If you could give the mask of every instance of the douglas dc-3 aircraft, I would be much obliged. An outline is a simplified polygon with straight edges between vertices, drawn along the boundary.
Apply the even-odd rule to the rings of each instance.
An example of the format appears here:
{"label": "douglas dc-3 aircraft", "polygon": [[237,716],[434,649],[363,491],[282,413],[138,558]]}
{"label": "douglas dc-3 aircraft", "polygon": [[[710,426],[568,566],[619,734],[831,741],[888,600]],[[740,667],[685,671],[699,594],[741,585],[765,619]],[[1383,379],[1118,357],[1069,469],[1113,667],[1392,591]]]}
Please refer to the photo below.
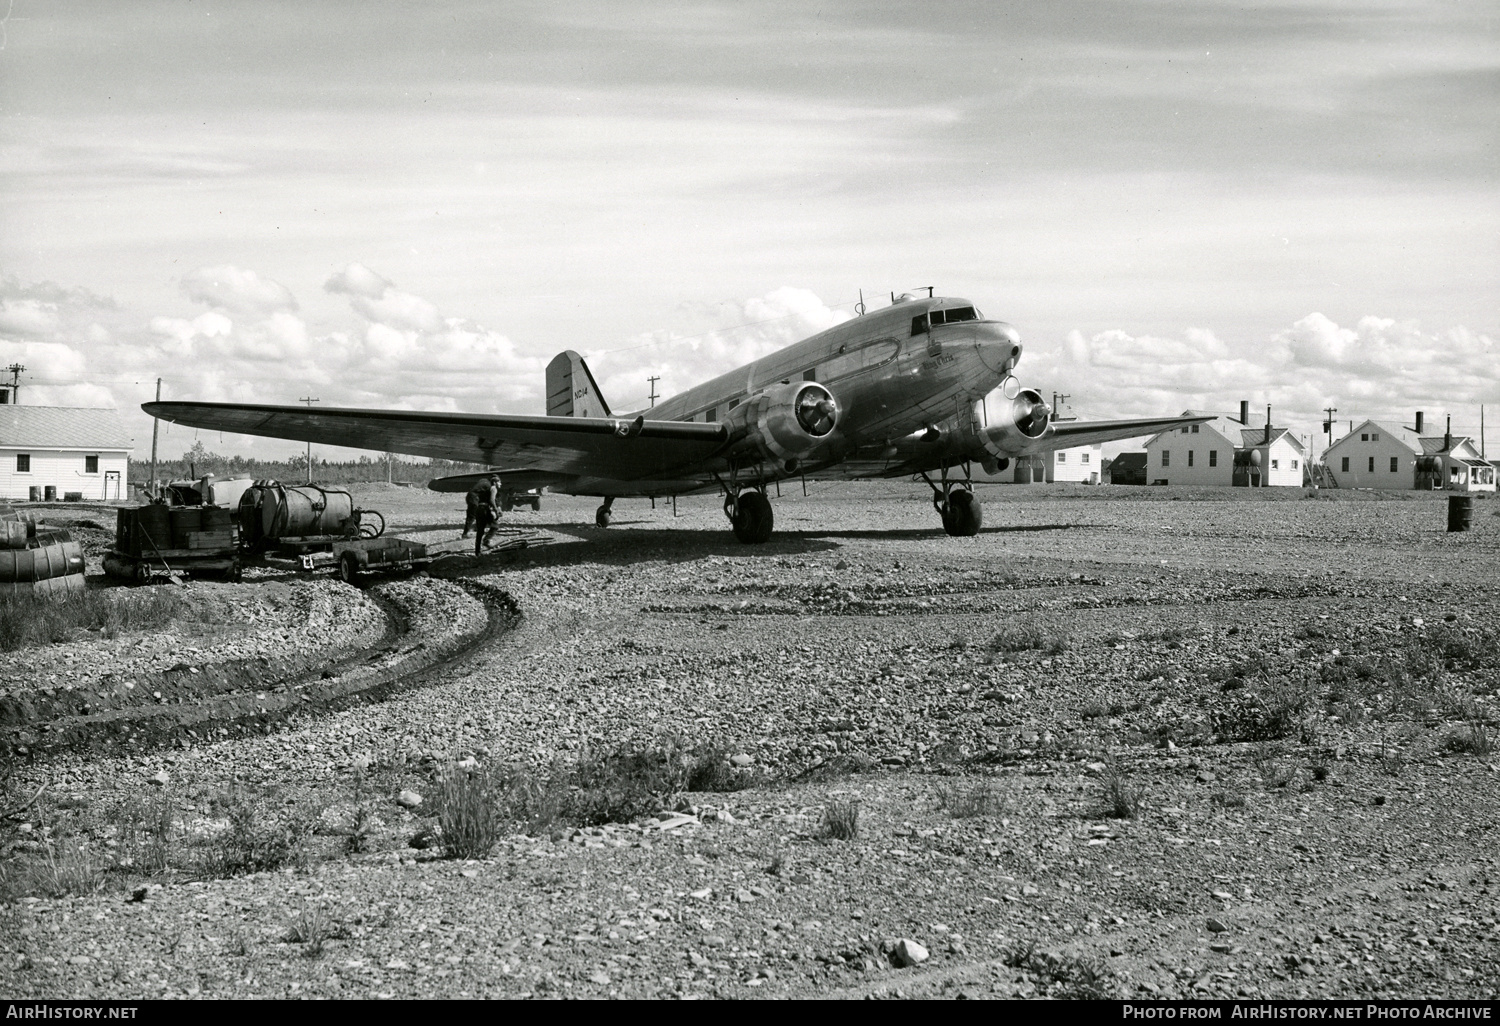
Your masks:
{"label": "douglas dc-3 aircraft", "polygon": [[[986,319],[968,299],[926,297],[894,296],[891,306],[856,317],[644,410],[622,415],[612,414],[583,359],[573,350],[558,355],[547,367],[547,416],[485,415],[184,402],[147,402],[142,409],[156,417],[194,427],[479,463],[498,468],[506,490],[540,489],[603,498],[595,522],[606,528],[614,499],[720,491],[735,536],[745,543],[764,543],[772,534],[773,514],[766,486],[787,478],[887,478],[919,475],[933,488],[933,504],[950,536],[976,535],[983,515],[970,480],[973,462],[994,474],[1014,458],[1163,431],[1209,419],[1188,417],[1056,423],[1038,391],[1022,387],[1012,373],[1023,353],[1018,331],[1007,323]],[[459,475],[431,483],[436,490],[465,491],[477,475]]]}

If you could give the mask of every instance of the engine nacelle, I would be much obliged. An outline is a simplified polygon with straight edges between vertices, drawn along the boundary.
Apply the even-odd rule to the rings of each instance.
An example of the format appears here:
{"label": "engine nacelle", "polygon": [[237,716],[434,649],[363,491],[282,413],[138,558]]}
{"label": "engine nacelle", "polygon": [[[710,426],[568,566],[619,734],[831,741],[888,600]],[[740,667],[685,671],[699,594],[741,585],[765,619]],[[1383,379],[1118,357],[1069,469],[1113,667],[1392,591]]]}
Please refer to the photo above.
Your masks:
{"label": "engine nacelle", "polygon": [[967,421],[960,429],[968,438],[968,447],[975,457],[987,462],[996,462],[1020,455],[1030,444],[1043,437],[1049,429],[1052,411],[1035,389],[1020,389],[1012,379],[989,393],[981,400],[972,404]]}
{"label": "engine nacelle", "polygon": [[826,387],[815,382],[803,381],[775,385],[750,397],[728,413],[724,420],[731,432],[733,454],[755,452],[761,456],[782,462],[790,472],[801,456],[831,438],[837,425],[840,411],[836,400]]}

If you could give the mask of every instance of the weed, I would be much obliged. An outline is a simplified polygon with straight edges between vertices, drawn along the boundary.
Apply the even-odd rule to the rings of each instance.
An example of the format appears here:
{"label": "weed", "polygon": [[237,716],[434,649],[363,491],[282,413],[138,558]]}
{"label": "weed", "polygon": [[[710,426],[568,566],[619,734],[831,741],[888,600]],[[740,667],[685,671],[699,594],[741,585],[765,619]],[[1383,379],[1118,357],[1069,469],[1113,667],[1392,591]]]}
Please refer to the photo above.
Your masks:
{"label": "weed", "polygon": [[1287,688],[1266,696],[1247,694],[1241,699],[1233,702],[1228,709],[1214,713],[1211,717],[1214,731],[1225,741],[1265,741],[1282,739],[1294,733],[1304,732],[1308,698],[1304,693]]}
{"label": "weed", "polygon": [[1167,663],[1161,662],[1155,662],[1144,665],[1136,672],[1135,676],[1138,681],[1146,682],[1169,679],[1176,673],[1174,667]]}
{"label": "weed", "polygon": [[368,806],[361,804],[355,808],[352,826],[345,843],[346,851],[351,854],[358,854],[368,852],[375,833],[375,816]]}
{"label": "weed", "polygon": [[103,889],[105,870],[85,851],[73,845],[61,846],[48,842],[36,858],[8,860],[0,864],[0,902],[12,901],[24,897],[59,897],[91,894]]}
{"label": "weed", "polygon": [[1102,800],[1104,814],[1110,818],[1123,819],[1134,819],[1140,814],[1143,792],[1140,787],[1132,784],[1114,761],[1110,759],[1102,778],[1103,787]]}
{"label": "weed", "polygon": [[1259,748],[1255,757],[1255,764],[1267,789],[1278,789],[1287,787],[1296,777],[1297,773],[1296,766],[1289,761],[1279,758],[1273,750],[1263,744]]}
{"label": "weed", "polygon": [[785,874],[787,867],[787,863],[784,852],[776,852],[772,857],[770,862],[765,871],[769,874],[775,876],[781,876]]}
{"label": "weed", "polygon": [[854,840],[858,834],[858,823],[859,807],[858,802],[833,799],[824,808],[822,828],[825,835],[838,840]]}
{"label": "weed", "polygon": [[938,806],[955,818],[970,818],[997,815],[1003,812],[1006,804],[1004,796],[989,779],[980,779],[964,789],[952,788],[940,785],[937,790]]}
{"label": "weed", "polygon": [[875,772],[880,765],[875,759],[864,753],[857,752],[838,754],[817,763],[793,777],[794,780],[803,780],[817,782],[827,782],[858,774]]}
{"label": "weed", "polygon": [[226,944],[226,948],[230,954],[242,957],[250,955],[253,951],[248,932],[242,926],[233,928]]}
{"label": "weed", "polygon": [[176,592],[159,590],[126,591],[118,589],[69,593],[59,597],[0,598],[0,651],[6,652],[71,640],[85,631],[98,631],[112,637],[121,631],[143,631],[157,629],[190,613],[185,602]]}
{"label": "weed", "polygon": [[297,920],[293,923],[284,937],[284,942],[302,944],[304,957],[315,958],[321,956],[326,941],[334,934],[327,915],[321,907],[313,906],[302,911]]}
{"label": "weed", "polygon": [[1068,647],[1068,635],[1045,631],[1038,623],[1024,621],[1008,623],[992,637],[988,646],[990,653],[1015,653],[1039,649],[1049,656],[1062,654]]}
{"label": "weed", "polygon": [[1241,791],[1222,790],[1214,793],[1210,796],[1210,801],[1221,808],[1232,809],[1239,809],[1247,807],[1247,798]]}
{"label": "weed", "polygon": [[305,858],[305,843],[313,828],[314,820],[309,817],[295,815],[270,824],[263,822],[260,811],[252,801],[235,789],[214,799],[213,804],[228,820],[228,828],[206,842],[202,868],[209,877],[228,877],[276,869],[300,863]]}
{"label": "weed", "polygon": [[450,858],[472,859],[487,856],[500,838],[502,822],[494,778],[488,766],[467,769],[451,763],[443,771],[440,779],[437,806],[438,829],[444,854]]}
{"label": "weed", "polygon": [[1451,751],[1483,757],[1490,755],[1495,749],[1483,720],[1475,715],[1463,728],[1445,738],[1447,746]]}
{"label": "weed", "polygon": [[1393,777],[1400,776],[1405,764],[1405,757],[1401,751],[1389,745],[1386,736],[1382,733],[1381,746],[1378,758],[1382,771]]}

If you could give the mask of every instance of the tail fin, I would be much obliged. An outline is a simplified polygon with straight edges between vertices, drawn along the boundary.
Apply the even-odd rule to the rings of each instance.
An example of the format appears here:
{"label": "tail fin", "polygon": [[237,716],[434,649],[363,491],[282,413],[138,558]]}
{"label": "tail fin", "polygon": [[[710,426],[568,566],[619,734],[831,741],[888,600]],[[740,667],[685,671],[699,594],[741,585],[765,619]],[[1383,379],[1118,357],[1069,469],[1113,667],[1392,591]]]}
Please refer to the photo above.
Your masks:
{"label": "tail fin", "polygon": [[547,404],[546,413],[550,416],[603,417],[611,416],[609,408],[583,358],[575,351],[569,350],[557,355],[548,365],[546,371]]}

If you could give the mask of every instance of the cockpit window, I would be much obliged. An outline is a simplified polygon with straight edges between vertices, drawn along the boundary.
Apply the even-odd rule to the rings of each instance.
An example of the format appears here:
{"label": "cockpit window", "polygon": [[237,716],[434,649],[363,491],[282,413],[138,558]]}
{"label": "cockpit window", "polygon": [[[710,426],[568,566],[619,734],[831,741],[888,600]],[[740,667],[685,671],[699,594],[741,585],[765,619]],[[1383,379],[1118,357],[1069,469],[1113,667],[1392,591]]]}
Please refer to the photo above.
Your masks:
{"label": "cockpit window", "polygon": [[978,320],[979,315],[974,307],[969,306],[940,310],[931,311],[930,316],[932,324],[951,323]]}
{"label": "cockpit window", "polygon": [[935,309],[926,314],[912,318],[912,336],[928,333],[931,326],[945,324],[979,320],[981,316],[977,310],[971,306],[946,309]]}

